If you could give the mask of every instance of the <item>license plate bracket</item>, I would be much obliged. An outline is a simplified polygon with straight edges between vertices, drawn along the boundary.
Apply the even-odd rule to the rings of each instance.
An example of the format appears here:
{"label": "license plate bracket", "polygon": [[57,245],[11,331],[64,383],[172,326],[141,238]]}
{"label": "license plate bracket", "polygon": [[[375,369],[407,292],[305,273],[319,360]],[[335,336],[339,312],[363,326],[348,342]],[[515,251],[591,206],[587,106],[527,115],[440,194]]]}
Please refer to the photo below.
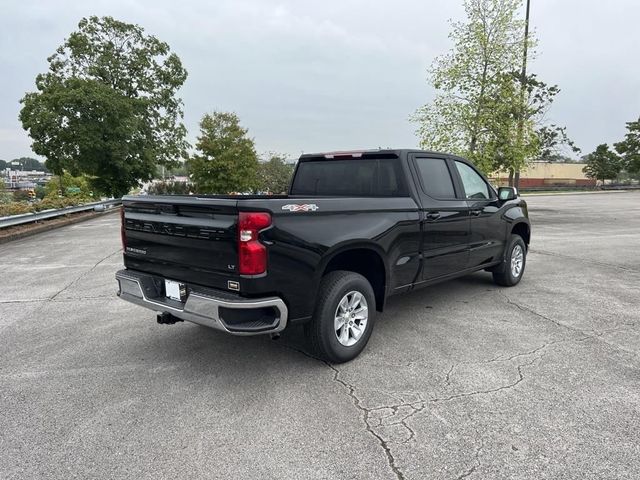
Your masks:
{"label": "license plate bracket", "polygon": [[165,296],[170,299],[182,302],[186,301],[186,285],[183,283],[165,279]]}

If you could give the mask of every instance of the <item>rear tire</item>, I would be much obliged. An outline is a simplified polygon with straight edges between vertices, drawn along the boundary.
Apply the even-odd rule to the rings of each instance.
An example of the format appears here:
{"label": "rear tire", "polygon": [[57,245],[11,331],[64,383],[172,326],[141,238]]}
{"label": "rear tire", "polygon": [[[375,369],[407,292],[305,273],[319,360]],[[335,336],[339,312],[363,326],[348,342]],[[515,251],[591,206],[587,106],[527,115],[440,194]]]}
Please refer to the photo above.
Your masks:
{"label": "rear tire", "polygon": [[514,286],[518,284],[522,278],[525,269],[527,249],[524,240],[518,234],[512,234],[510,240],[507,245],[503,264],[493,272],[493,278],[495,283],[502,286]]}
{"label": "rear tire", "polygon": [[370,337],[374,325],[375,299],[373,289],[365,277],[354,272],[346,271],[333,271],[326,275],[321,281],[314,313],[312,321],[305,326],[305,333],[313,351],[319,358],[332,363],[341,363],[349,361],[358,356],[365,347]]}

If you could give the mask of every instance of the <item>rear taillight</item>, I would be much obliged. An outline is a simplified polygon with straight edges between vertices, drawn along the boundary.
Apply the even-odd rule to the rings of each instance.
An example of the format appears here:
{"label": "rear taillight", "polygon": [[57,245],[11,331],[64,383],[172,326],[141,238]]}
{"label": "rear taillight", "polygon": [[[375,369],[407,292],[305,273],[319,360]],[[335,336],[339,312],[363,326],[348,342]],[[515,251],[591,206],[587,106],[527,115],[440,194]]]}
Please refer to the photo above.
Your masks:
{"label": "rear taillight", "polygon": [[267,249],[258,239],[259,231],[271,226],[271,214],[263,212],[240,212],[238,224],[238,273],[245,275],[256,275],[264,273],[267,268]]}
{"label": "rear taillight", "polygon": [[125,213],[124,206],[121,206],[120,210],[121,226],[121,240],[123,251],[126,251],[126,240],[125,219]]}

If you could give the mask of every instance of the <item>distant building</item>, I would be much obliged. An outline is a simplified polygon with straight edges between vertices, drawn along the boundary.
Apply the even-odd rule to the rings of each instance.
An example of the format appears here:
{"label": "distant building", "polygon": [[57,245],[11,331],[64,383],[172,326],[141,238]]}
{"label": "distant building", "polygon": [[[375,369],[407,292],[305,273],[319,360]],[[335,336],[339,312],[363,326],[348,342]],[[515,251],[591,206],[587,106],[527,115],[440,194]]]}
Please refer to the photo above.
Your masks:
{"label": "distant building", "polygon": [[[525,170],[521,171],[519,184],[520,188],[538,188],[547,186],[552,187],[564,186],[571,187],[596,187],[596,180],[587,178],[582,171],[584,164],[572,163],[556,163],[544,161],[537,161],[531,163]],[[497,175],[491,177],[496,184],[502,186],[508,185],[508,174],[501,172]]]}
{"label": "distant building", "polygon": [[44,185],[51,179],[52,174],[41,171],[28,171],[12,170],[8,168],[1,172],[5,188],[14,190],[29,189]]}

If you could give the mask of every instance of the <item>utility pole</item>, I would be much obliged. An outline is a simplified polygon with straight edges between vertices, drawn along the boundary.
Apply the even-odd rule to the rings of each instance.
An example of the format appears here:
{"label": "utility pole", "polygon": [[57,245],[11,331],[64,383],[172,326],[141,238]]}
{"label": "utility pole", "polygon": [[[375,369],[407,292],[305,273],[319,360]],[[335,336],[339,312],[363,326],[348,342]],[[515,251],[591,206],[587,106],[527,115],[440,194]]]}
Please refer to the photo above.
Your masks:
{"label": "utility pole", "polygon": [[[527,62],[529,30],[530,6],[530,0],[526,0],[525,28],[524,35],[523,56],[521,73],[520,77],[521,89],[521,112],[519,120],[517,134],[520,148],[524,142],[524,123],[525,105],[524,105],[526,88]],[[518,167],[515,172],[515,176],[512,186],[519,187],[520,171]]]}

